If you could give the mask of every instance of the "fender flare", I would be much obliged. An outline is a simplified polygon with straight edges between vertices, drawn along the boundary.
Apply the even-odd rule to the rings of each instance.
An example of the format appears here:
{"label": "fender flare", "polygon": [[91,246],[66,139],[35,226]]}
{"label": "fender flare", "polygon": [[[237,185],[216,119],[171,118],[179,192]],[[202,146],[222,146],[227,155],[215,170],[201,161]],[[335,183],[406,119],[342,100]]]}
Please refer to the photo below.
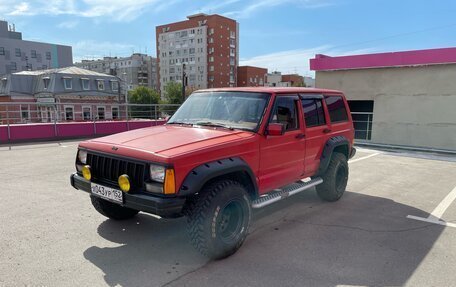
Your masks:
{"label": "fender flare", "polygon": [[199,165],[190,171],[185,178],[178,191],[178,196],[188,196],[199,192],[207,182],[217,177],[237,172],[242,172],[246,174],[253,190],[249,190],[249,193],[253,192],[256,198],[258,195],[258,187],[255,175],[248,164],[245,161],[238,157],[231,157],[224,159],[218,160]]}
{"label": "fender flare", "polygon": [[349,149],[350,145],[348,139],[343,136],[334,136],[336,137],[331,137],[326,143],[320,158],[320,165],[317,174],[318,175],[324,174],[329,165],[334,149],[341,146],[346,146],[347,148],[347,155],[346,153],[347,161],[350,156],[350,152]]}

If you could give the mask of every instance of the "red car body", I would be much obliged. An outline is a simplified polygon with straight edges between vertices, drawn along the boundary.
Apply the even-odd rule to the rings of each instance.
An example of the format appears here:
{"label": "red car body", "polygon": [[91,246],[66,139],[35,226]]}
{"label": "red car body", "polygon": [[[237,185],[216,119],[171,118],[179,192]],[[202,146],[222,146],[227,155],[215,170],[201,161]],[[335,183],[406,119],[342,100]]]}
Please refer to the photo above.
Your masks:
{"label": "red car body", "polygon": [[[231,157],[238,157],[247,163],[254,174],[259,196],[263,194],[297,180],[315,175],[320,167],[320,162],[325,144],[331,137],[343,136],[348,142],[348,156],[351,152],[354,138],[354,130],[348,104],[342,92],[333,90],[301,88],[229,88],[205,90],[210,92],[227,91],[236,91],[271,94],[268,105],[257,132],[224,129],[211,127],[193,127],[170,125],[166,125],[140,129],[82,142],[79,147],[85,149],[143,161],[165,164],[174,168],[175,172],[175,183],[178,190],[187,176],[194,168],[203,164]],[[313,127],[306,127],[303,116],[299,116],[299,129],[288,132],[281,136],[273,136],[265,134],[269,117],[276,98],[282,96],[292,94],[316,94],[328,97],[335,96],[343,96],[348,121],[332,123],[329,117],[328,108],[324,103],[326,124]],[[305,115],[302,106],[298,105],[299,115]]]}

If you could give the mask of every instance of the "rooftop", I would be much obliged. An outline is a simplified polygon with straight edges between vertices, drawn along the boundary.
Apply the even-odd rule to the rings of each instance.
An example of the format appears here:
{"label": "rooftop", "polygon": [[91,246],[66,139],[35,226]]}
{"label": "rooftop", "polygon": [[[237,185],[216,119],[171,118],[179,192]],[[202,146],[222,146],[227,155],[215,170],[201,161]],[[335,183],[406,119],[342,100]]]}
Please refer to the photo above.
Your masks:
{"label": "rooftop", "polygon": [[382,53],[345,56],[333,57],[321,54],[317,54],[314,59],[310,59],[310,69],[315,71],[334,70],[362,69],[371,68],[397,67],[431,65],[456,63],[456,47],[452,47],[450,48],[446,48],[406,51]]}
{"label": "rooftop", "polygon": [[34,76],[46,74],[52,74],[56,73],[63,74],[71,74],[78,75],[93,76],[114,77],[114,76],[109,75],[88,70],[73,66],[69,67],[61,68],[42,70],[30,71],[23,71],[16,73],[12,73],[15,75],[32,75]]}

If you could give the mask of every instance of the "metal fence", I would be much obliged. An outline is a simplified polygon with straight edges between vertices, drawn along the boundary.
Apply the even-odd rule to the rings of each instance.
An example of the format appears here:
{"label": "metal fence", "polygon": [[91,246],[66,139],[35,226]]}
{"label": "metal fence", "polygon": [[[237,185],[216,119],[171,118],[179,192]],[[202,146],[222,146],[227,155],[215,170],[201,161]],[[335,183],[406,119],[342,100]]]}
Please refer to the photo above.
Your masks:
{"label": "metal fence", "polygon": [[163,119],[174,114],[179,105],[175,104],[131,104],[99,103],[49,103],[27,102],[0,102],[0,125],[39,123],[81,122],[110,121],[129,121],[139,119],[143,119],[156,120]]}
{"label": "metal fence", "polygon": [[352,117],[355,131],[355,139],[366,140],[371,140],[372,132],[372,127],[373,113],[371,112],[353,112],[351,113]]}

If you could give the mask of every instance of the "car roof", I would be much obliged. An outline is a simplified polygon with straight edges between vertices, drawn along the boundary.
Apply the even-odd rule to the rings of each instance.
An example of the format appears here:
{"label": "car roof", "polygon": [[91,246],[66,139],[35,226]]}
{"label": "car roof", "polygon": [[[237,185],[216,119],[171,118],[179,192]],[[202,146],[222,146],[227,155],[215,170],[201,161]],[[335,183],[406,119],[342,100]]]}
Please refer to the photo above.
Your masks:
{"label": "car roof", "polygon": [[268,93],[313,93],[334,94],[342,94],[342,92],[337,90],[323,89],[315,88],[293,87],[235,87],[231,88],[230,86],[226,88],[222,88],[204,89],[196,91],[194,92],[245,92]]}

